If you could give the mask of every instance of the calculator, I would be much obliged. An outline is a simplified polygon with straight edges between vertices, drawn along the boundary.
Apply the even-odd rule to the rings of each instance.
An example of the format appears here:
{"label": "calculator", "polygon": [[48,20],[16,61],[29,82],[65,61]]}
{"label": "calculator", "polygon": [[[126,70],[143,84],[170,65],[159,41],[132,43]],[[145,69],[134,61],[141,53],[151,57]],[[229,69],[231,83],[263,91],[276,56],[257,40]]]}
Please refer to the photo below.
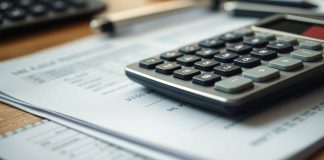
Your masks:
{"label": "calculator", "polygon": [[323,50],[324,44],[324,21],[304,17],[289,15],[276,15],[259,21],[253,25],[238,29],[191,44],[172,50],[165,52],[153,57],[149,57],[136,63],[128,65],[125,70],[127,76],[131,79],[158,92],[193,105],[232,115],[243,113],[253,109],[270,105],[288,96],[305,88],[312,84],[323,84],[324,70]]}
{"label": "calculator", "polygon": [[0,33],[2,34],[16,30],[26,27],[32,27],[36,25],[40,25],[46,23],[84,15],[88,15],[96,13],[103,10],[105,8],[105,4],[103,2],[96,0],[0,0]]}

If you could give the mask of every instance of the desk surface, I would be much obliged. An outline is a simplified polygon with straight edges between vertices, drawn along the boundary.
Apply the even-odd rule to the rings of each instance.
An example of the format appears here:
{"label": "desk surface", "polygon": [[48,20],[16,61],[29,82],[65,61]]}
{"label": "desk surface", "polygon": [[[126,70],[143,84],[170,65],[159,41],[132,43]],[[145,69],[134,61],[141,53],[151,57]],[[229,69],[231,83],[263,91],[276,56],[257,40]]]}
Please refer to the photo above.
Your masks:
{"label": "desk surface", "polygon": [[[26,55],[54,46],[61,44],[87,36],[93,34],[89,29],[89,19],[84,20],[74,21],[70,23],[59,26],[52,27],[39,31],[17,36],[9,38],[4,41],[0,41],[0,61],[10,59],[21,56]],[[0,134],[10,131],[14,130],[17,128],[42,120],[43,118],[39,117],[15,108],[10,106],[6,104],[0,103]],[[142,6],[153,3],[156,3],[160,0],[135,0],[124,2],[127,0],[109,0],[109,12],[113,12],[126,9],[131,8]],[[319,152],[314,155],[311,159],[324,160],[324,147]]]}

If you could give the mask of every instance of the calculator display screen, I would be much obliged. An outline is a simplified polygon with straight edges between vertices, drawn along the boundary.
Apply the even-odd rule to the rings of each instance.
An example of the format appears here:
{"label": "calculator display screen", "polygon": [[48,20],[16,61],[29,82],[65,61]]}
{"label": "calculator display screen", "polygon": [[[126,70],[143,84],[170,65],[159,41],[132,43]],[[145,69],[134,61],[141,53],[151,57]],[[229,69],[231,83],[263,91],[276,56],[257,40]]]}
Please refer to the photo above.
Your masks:
{"label": "calculator display screen", "polygon": [[313,38],[324,40],[324,25],[317,24],[306,22],[299,21],[287,19],[280,19],[264,24],[261,26],[260,27],[266,28],[274,30],[282,31],[286,32],[300,35]]}

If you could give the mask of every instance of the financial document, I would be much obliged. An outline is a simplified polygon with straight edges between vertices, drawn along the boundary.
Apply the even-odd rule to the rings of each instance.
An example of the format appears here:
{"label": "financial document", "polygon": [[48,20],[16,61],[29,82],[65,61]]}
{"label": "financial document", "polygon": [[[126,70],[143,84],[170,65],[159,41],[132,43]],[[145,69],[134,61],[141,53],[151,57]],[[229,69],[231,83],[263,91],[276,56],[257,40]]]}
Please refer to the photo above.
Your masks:
{"label": "financial document", "polygon": [[189,104],[171,99],[130,81],[124,74],[125,65],[162,52],[174,49],[180,46],[232,30],[249,24],[255,21],[250,19],[239,19],[231,18],[224,14],[209,14],[201,16],[190,17],[190,21],[157,29],[143,34],[117,38],[109,38],[102,36],[97,36],[78,41],[67,45],[51,49],[29,56],[0,63],[1,82],[0,83],[0,100],[48,112],[96,129],[102,132],[169,154],[190,159],[282,159],[306,156],[317,148],[323,143],[324,131],[324,103],[324,89],[320,88],[299,97],[293,97],[286,101],[278,103],[263,112],[234,118],[203,110]]}
{"label": "financial document", "polygon": [[[92,160],[113,159],[128,160],[132,159],[141,160],[151,160],[148,158],[115,145],[95,138],[59,124],[46,120],[42,120],[42,121],[34,123],[4,134],[5,135],[0,135],[0,159],[8,159],[12,160],[31,159],[62,160],[77,159]],[[19,154],[17,154],[17,150],[19,150]]]}

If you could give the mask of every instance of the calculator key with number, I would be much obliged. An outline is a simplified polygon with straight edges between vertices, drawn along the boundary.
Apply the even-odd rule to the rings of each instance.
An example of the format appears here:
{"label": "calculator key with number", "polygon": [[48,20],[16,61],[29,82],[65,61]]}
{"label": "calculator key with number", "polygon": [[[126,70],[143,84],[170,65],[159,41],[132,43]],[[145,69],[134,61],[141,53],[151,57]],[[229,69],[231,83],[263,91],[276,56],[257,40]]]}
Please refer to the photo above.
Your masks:
{"label": "calculator key with number", "polygon": [[[159,55],[131,64],[126,67],[126,73],[129,78],[145,86],[169,96],[197,106],[228,114],[235,114],[248,111],[257,107],[262,107],[291,94],[316,82],[322,83],[324,78],[324,64],[323,55],[324,37],[317,37],[316,33],[302,35],[302,30],[305,34],[309,31],[303,31],[308,26],[315,25],[322,27],[324,32],[324,22],[319,23],[317,19],[314,24],[310,24],[311,20],[304,22],[304,18],[300,18],[296,16],[275,16],[257,23],[257,24],[232,31],[205,39],[195,43],[180,47],[171,51],[164,52]],[[275,24],[282,23],[286,25],[285,21],[298,21],[298,23],[305,23],[304,27],[300,28],[298,32],[285,29],[283,24]]]}

